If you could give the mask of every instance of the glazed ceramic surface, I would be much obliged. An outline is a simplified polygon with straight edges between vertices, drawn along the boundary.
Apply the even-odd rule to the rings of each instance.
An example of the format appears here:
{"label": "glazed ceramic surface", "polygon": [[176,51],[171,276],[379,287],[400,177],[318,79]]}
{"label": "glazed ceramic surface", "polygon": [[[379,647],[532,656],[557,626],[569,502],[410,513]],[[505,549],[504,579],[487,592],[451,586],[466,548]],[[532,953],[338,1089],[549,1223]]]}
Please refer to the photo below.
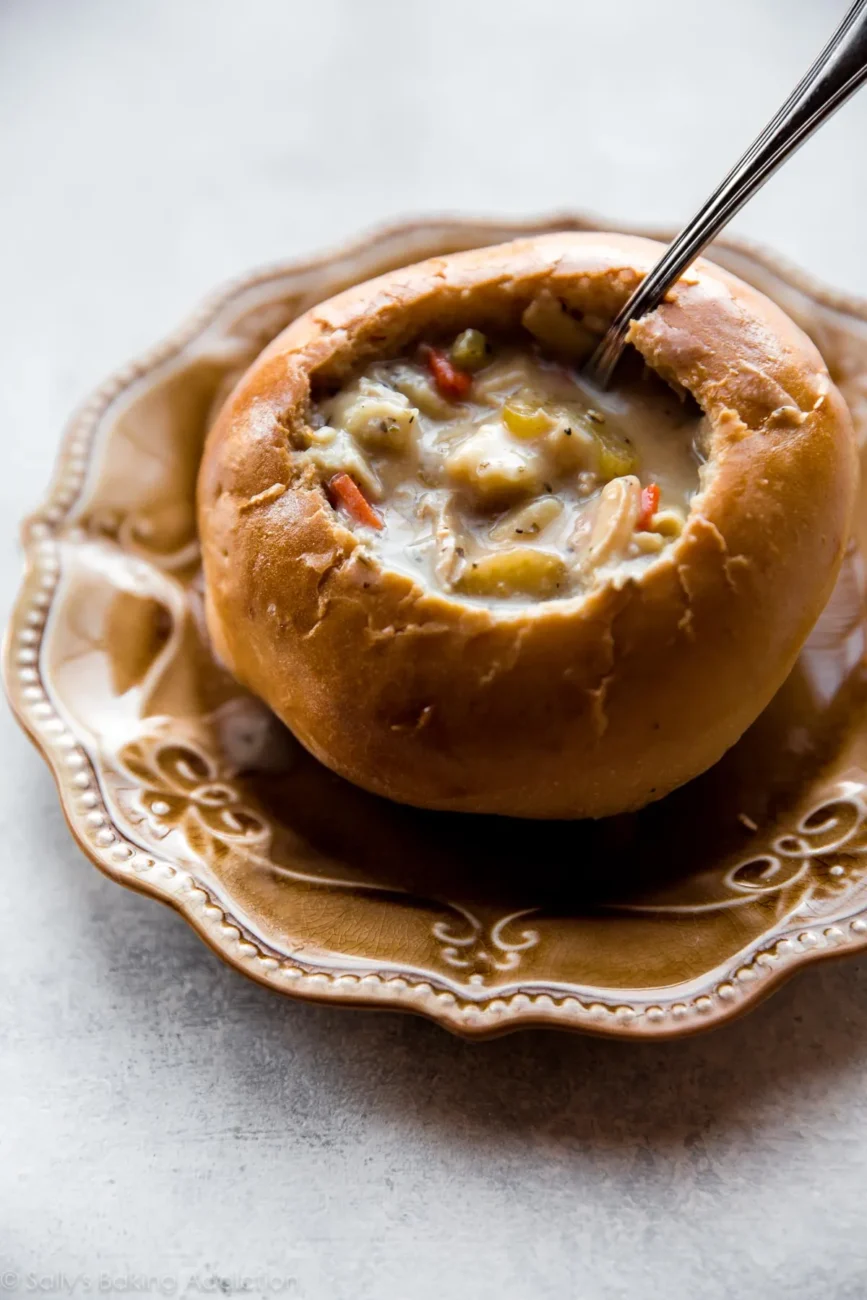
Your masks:
{"label": "glazed ceramic surface", "polygon": [[[261,348],[299,312],[353,282],[431,254],[500,241],[531,230],[599,227],[594,220],[562,217],[535,223],[432,221],[391,228],[334,254],[252,275],[209,303],[185,330],[97,392],[68,430],[49,498],[23,530],[28,568],[6,641],[6,682],[16,713],[51,765],[70,826],[87,855],[112,878],[173,904],[224,958],[258,980],[295,996],[415,1010],[465,1034],[481,1036],[535,1023],[629,1036],[663,1036],[692,1031],[734,1015],[806,960],[867,945],[867,712],[864,573],[867,510],[862,509],[836,592],[786,685],[744,739],[710,773],[641,813],[598,823],[533,823],[417,812],[365,794],[326,771],[216,663],[206,637],[194,505],[196,471],[206,431],[218,403]],[[852,409],[861,441],[867,433],[867,306],[821,290],[761,251],[723,243],[712,256],[777,300],[815,338]]]}

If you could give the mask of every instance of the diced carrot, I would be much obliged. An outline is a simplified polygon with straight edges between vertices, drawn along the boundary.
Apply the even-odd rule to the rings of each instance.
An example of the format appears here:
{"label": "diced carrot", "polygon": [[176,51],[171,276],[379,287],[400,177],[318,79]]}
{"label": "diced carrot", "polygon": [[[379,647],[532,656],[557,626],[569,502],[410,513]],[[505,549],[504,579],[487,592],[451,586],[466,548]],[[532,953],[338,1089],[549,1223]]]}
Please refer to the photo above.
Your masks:
{"label": "diced carrot", "polygon": [[428,346],[423,348],[422,353],[441,396],[451,401],[459,401],[467,395],[473,382],[471,374],[456,367],[443,350]]}
{"label": "diced carrot", "polygon": [[349,474],[342,471],[330,479],[328,486],[329,492],[357,523],[380,530],[385,526],[382,520]]}
{"label": "diced carrot", "polygon": [[651,483],[642,489],[640,512],[636,524],[636,529],[640,531],[646,530],[649,526],[653,516],[658,509],[660,493],[659,486],[655,483]]}

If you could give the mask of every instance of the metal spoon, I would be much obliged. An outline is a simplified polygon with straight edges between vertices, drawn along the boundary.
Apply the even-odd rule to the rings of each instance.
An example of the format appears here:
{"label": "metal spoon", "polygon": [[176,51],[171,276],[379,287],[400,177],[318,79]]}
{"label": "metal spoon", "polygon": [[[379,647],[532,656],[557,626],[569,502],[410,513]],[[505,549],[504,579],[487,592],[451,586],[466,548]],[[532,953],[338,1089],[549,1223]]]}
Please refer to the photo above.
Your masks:
{"label": "metal spoon", "polygon": [[867,0],[857,0],[799,85],[706,203],[675,239],[653,269],[647,275],[612,322],[586,367],[587,376],[606,388],[624,348],[630,322],[655,308],[679,277],[727,223],[790,155],[867,80]]}

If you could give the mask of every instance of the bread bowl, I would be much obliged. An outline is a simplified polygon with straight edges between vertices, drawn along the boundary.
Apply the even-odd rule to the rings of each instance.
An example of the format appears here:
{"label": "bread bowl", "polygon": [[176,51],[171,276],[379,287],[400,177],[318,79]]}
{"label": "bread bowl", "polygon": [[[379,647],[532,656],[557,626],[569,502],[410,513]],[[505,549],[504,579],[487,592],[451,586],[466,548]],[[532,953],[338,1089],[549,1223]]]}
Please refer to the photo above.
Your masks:
{"label": "bread bowl", "polygon": [[[814,346],[775,305],[728,273],[701,259],[653,314],[632,325],[629,343],[651,376],[634,375],[630,398],[588,393],[573,369],[662,249],[651,240],[569,232],[429,260],[351,289],[295,320],[260,356],[229,397],[208,437],[200,472],[198,501],[208,624],[217,653],[234,675],[264,700],[323,763],[367,790],[421,807],[536,817],[600,817],[643,806],[708,768],[741,736],[784,680],[833,586],[849,530],[858,469],[849,415]],[[660,462],[677,443],[678,472],[657,474],[653,446],[630,448],[649,410],[658,416]],[[691,482],[681,453],[696,446]],[[577,436],[581,454],[562,451]]]}

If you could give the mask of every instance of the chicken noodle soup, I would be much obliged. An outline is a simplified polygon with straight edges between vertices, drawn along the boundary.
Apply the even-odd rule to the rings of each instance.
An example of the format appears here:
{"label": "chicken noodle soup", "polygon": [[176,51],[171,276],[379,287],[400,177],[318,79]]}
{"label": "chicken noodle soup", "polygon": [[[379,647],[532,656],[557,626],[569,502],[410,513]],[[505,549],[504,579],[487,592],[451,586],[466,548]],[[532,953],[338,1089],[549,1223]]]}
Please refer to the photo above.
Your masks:
{"label": "chicken noodle soup", "polygon": [[692,496],[698,490],[704,422],[696,405],[682,399],[653,374],[635,374],[610,392],[595,391],[573,368],[547,356],[535,345],[498,344],[470,328],[444,348],[421,345],[413,355],[371,364],[340,392],[319,401],[302,436],[302,454],[316,465],[333,505],[387,564],[447,593],[495,602],[539,600],[577,595],[598,583],[638,575],[681,532]]}

